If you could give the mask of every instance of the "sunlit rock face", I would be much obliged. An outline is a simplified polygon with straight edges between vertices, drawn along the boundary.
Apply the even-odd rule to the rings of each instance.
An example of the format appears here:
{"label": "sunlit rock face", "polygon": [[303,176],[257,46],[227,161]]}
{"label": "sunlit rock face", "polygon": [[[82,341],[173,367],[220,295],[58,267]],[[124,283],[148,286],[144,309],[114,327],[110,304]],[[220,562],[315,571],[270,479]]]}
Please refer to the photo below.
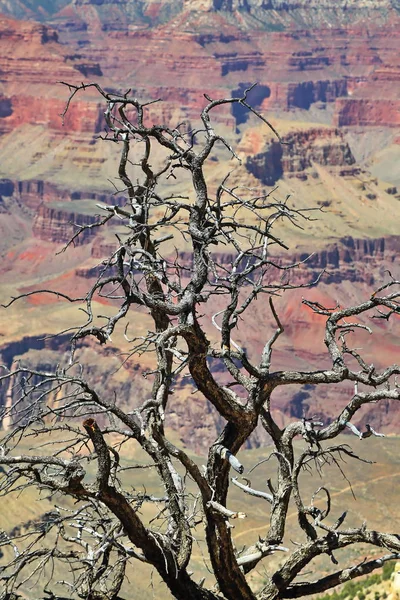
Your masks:
{"label": "sunlit rock face", "polygon": [[307,177],[305,172],[315,164],[330,167],[354,165],[355,161],[349,146],[345,141],[339,129],[316,128],[298,132],[294,132],[282,138],[283,144],[276,140],[271,140],[262,152],[253,154],[247,158],[247,166],[250,172],[267,185],[273,185],[285,175],[290,176]]}

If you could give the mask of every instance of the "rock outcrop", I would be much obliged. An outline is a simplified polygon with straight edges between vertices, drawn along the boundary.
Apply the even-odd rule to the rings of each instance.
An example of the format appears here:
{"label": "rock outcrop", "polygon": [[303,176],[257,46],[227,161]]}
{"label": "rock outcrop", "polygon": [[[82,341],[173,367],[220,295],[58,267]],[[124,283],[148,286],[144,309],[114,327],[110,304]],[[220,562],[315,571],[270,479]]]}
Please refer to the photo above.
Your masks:
{"label": "rock outcrop", "polygon": [[[0,16],[0,69],[2,86],[0,96],[0,135],[9,132],[26,123],[33,124],[38,127],[44,126],[59,132],[66,131],[60,114],[64,112],[67,95],[66,89],[56,83],[60,80],[70,82],[82,81],[87,76],[101,75],[100,66],[78,53],[71,54],[66,47],[59,43],[57,31],[47,25],[14,20]],[[79,100],[73,104],[65,120],[65,125],[70,133],[74,131],[95,133],[101,130],[104,122],[98,100],[94,103],[89,96],[85,101]]]}
{"label": "rock outcrop", "polygon": [[331,167],[354,165],[355,160],[348,145],[339,129],[331,129],[325,128],[317,129],[314,128],[291,133],[282,138],[283,144],[272,138],[263,151],[247,158],[246,163],[247,169],[256,177],[266,185],[273,185],[283,176],[307,177],[306,171],[312,168],[314,164]]}
{"label": "rock outcrop", "polygon": [[[132,406],[138,393],[142,396],[150,392],[151,385],[142,375],[142,371],[138,364],[131,361],[123,364],[118,356],[119,352],[116,348],[110,347],[101,349],[89,340],[79,347],[79,356],[85,371],[85,375],[90,383],[104,394],[112,396],[116,391],[121,405]],[[39,370],[55,370],[61,364],[66,364],[68,360],[69,341],[69,335],[51,336],[46,339],[39,339],[26,336],[17,341],[6,344],[0,345],[0,356],[3,364],[10,368],[17,359],[22,366]],[[15,385],[15,381],[9,380],[0,384],[0,407],[8,406],[13,407],[19,394],[19,386]],[[2,423],[3,427],[12,423],[12,411],[6,423]],[[119,369],[119,376],[114,378],[115,373]],[[53,394],[50,402],[57,397]],[[31,380],[31,384],[38,379]]]}
{"label": "rock outcrop", "polygon": [[[341,98],[337,100],[335,108],[335,122],[338,127],[356,126],[358,127],[383,126],[397,129],[400,125],[400,97],[398,98]],[[399,83],[400,81],[400,72],[399,74]]]}
{"label": "rock outcrop", "polygon": [[[396,263],[400,250],[400,236],[374,239],[359,239],[348,236],[334,241],[329,241],[322,250],[315,250],[306,246],[294,249],[290,254],[277,254],[273,261],[280,266],[299,264],[293,271],[291,278],[293,284],[302,284],[316,279],[324,270],[323,281],[327,284],[344,282],[363,283],[372,286],[384,276],[384,268],[391,269]],[[229,253],[221,254],[214,258],[219,264],[227,266],[231,265],[235,256]],[[190,269],[192,258],[189,253],[179,253],[179,263]],[[271,267],[269,275],[271,282],[280,278],[280,271]],[[98,258],[105,256],[96,252]]]}
{"label": "rock outcrop", "polygon": [[[350,4],[346,2],[318,2],[313,0],[285,1],[198,0],[155,2],[128,0],[112,3],[108,0],[76,0],[65,8],[53,22],[63,41],[75,46],[75,53],[89,64],[98,65],[104,75],[121,88],[131,87],[140,98],[163,98],[163,105],[152,107],[153,114],[168,119],[177,112],[171,108],[172,103],[181,105],[181,116],[190,120],[198,116],[198,108],[202,106],[204,89],[214,97],[221,97],[236,89],[244,89],[249,82],[259,81],[264,91],[258,95],[256,103],[265,110],[308,109],[316,103],[332,103],[338,98],[355,97],[357,88],[365,88],[377,69],[396,66],[400,17],[395,0],[358,0]],[[363,18],[369,18],[367,35]],[[346,119],[344,114],[336,119],[338,123]],[[336,112],[341,114],[340,104]]]}
{"label": "rock outcrop", "polygon": [[[20,181],[4,179],[0,181],[0,195],[11,196],[18,202],[31,209],[36,210],[43,203],[49,203],[60,202],[64,203],[66,210],[75,213],[79,213],[79,202],[84,201],[93,201],[93,206],[98,203],[123,205],[126,200],[123,194],[119,195],[77,190],[70,187],[59,186],[47,181],[39,180],[28,180]],[[78,202],[75,206],[69,202]]]}
{"label": "rock outcrop", "polygon": [[96,216],[96,211],[94,203],[87,212],[83,212],[82,207],[79,202],[75,203],[69,203],[44,203],[40,205],[34,220],[32,229],[34,237],[43,240],[60,243],[68,243],[74,235],[82,228],[81,233],[74,240],[74,244],[78,245],[86,243],[91,240],[96,233],[96,229],[85,228],[92,225],[100,220],[100,216]]}
{"label": "rock outcrop", "polygon": [[316,279],[321,272],[325,271],[323,279],[326,284],[339,284],[345,281],[363,283],[372,288],[385,278],[385,269],[391,270],[395,266],[400,249],[400,240],[398,236],[376,239],[355,239],[349,236],[327,245],[323,250],[314,252],[307,250],[294,255],[291,259],[295,262],[303,262],[297,273],[298,281],[303,283],[310,276]]}
{"label": "rock outcrop", "polygon": [[[159,3],[121,2],[112,4],[111,17],[123,10],[134,22],[139,12],[147,23],[146,27],[126,27],[116,16],[117,29],[103,29],[110,21],[110,6],[106,1],[80,0],[62,10],[59,22],[54,20],[54,28],[41,24],[19,22],[4,18],[0,20],[0,69],[3,73],[3,85],[0,95],[0,133],[8,133],[25,124],[48,128],[57,136],[76,133],[93,136],[104,128],[103,109],[96,97],[89,91],[74,100],[63,125],[60,116],[65,107],[67,89],[54,85],[57,80],[76,82],[93,78],[117,90],[131,86],[136,95],[145,100],[160,97],[164,102],[150,106],[147,112],[149,122],[164,121],[168,123],[186,120],[192,124],[204,105],[203,90],[215,98],[242,92],[252,80],[261,84],[249,99],[264,112],[308,109],[317,106],[326,123],[331,117],[322,115],[325,105],[336,103],[334,122],[337,126],[360,125],[393,125],[398,123],[399,100],[397,96],[399,73],[397,53],[400,17],[381,25],[375,20],[367,37],[362,25],[340,28],[269,31],[241,28],[241,18],[231,22],[224,17],[239,10],[240,15],[260,10],[272,14],[304,9],[303,2],[283,3],[265,2],[245,3],[226,2],[212,3],[212,12],[201,3],[162,3],[164,25],[148,27],[155,22],[146,13],[161,10]],[[200,10],[204,18],[197,27],[182,26],[172,18],[176,11]],[[248,117],[245,110],[215,115],[228,129],[244,123]],[[390,4],[359,1],[360,9],[388,12]],[[82,28],[74,25],[72,16],[84,18]],[[371,88],[379,88],[379,97],[373,97]],[[24,45],[24,53],[14,50]],[[104,24],[101,18],[100,11],[104,12]],[[100,28],[93,29],[95,21]]]}

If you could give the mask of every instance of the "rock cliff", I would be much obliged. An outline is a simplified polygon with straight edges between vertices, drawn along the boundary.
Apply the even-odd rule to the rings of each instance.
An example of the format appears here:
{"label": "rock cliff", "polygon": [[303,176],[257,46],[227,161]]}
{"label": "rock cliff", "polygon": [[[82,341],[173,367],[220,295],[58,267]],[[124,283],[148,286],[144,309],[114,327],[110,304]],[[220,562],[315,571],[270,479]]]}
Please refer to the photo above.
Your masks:
{"label": "rock cliff", "polygon": [[[98,76],[102,73],[98,66],[78,53],[71,54],[58,40],[58,34],[54,29],[42,24],[14,20],[0,16],[0,69],[2,84],[0,95],[0,134],[10,132],[26,123],[33,124],[38,127],[43,126],[59,132],[65,131],[61,115],[65,107],[65,91],[57,82],[61,80],[72,81],[81,80],[88,76]],[[70,114],[66,117],[65,124],[69,131],[88,132],[96,133],[103,127],[102,116],[98,102],[91,102],[88,97],[85,101],[80,100],[72,106]]]}
{"label": "rock cliff", "polygon": [[307,248],[291,257],[294,262],[303,262],[296,277],[302,282],[313,273],[312,277],[316,278],[324,269],[323,281],[327,284],[339,284],[344,281],[362,283],[372,287],[377,285],[385,276],[385,269],[391,270],[395,267],[400,247],[400,239],[397,235],[388,238],[372,239],[355,239],[349,236],[327,245],[323,250],[314,252]]}
{"label": "rock cliff", "polygon": [[[75,132],[93,135],[100,132],[104,125],[101,106],[95,97],[88,92],[73,103],[63,125],[60,116],[64,108],[67,90],[54,84],[60,79],[73,82],[95,78],[107,86],[122,89],[129,85],[138,96],[144,99],[163,98],[163,103],[152,106],[149,112],[149,121],[196,120],[204,102],[202,93],[205,89],[214,98],[242,92],[250,81],[260,81],[259,89],[253,92],[252,102],[264,111],[282,111],[319,109],[319,117],[328,123],[331,114],[323,109],[329,104],[336,106],[333,124],[338,126],[367,125],[393,126],[398,123],[398,85],[400,69],[398,65],[399,19],[394,15],[392,21],[381,26],[375,21],[367,37],[362,25],[341,28],[270,31],[240,29],[240,18],[231,23],[221,17],[237,9],[236,3],[212,5],[217,12],[204,12],[204,27],[182,27],[173,20],[161,26],[150,28],[102,29],[102,20],[98,21],[100,29],[74,27],[72,15],[83,8],[89,24],[96,19],[97,10],[110,10],[110,4],[82,0],[66,8],[64,16],[53,22],[58,31],[46,25],[20,22],[4,18],[0,20],[0,70],[4,73],[0,101],[0,133],[10,132],[25,124],[46,127],[56,135]],[[284,10],[284,3],[243,3],[241,11],[262,10],[274,13]],[[112,4],[112,15],[123,9],[135,16],[140,3],[123,2]],[[223,118],[228,128],[243,123],[247,118],[243,111]],[[389,10],[385,4],[364,2],[359,5],[383,11]],[[140,10],[156,10],[158,3],[149,3]],[[193,9],[192,3],[182,3],[182,10]],[[384,90],[380,97],[374,96],[372,89]],[[286,4],[300,10],[302,2]],[[175,6],[167,2],[162,5],[164,11]]]}
{"label": "rock cliff", "polygon": [[[40,205],[34,219],[32,228],[34,237],[43,240],[65,244],[70,241],[74,234],[82,228],[92,225],[100,219],[96,214],[95,204],[86,202],[87,208],[82,206],[82,203],[75,202],[65,203],[44,203]],[[96,233],[96,229],[84,229],[80,235],[74,241],[75,245],[84,244],[91,240]]]}
{"label": "rock cliff", "polygon": [[264,149],[258,153],[247,157],[246,164],[248,170],[266,185],[273,185],[283,176],[294,176],[302,178],[307,178],[306,171],[310,170],[314,164],[333,167],[353,165],[355,160],[348,145],[339,129],[331,129],[325,128],[317,129],[314,128],[291,133],[282,137],[283,145],[275,139],[271,139]]}
{"label": "rock cliff", "polygon": [[[154,116],[170,119],[173,114],[172,103],[181,105],[181,117],[191,120],[197,116],[204,90],[214,97],[220,97],[245,88],[252,81],[261,83],[256,102],[266,111],[301,109],[306,111],[318,104],[320,118],[329,123],[330,113],[324,117],[324,105],[334,104],[339,98],[334,125],[357,125],[357,113],[363,125],[366,121],[360,110],[349,108],[344,100],[368,99],[373,106],[375,102],[370,88],[389,91],[376,99],[376,107],[386,97],[396,105],[398,89],[398,53],[400,13],[388,2],[358,2],[359,10],[375,11],[379,14],[386,15],[385,19],[370,18],[367,36],[364,22],[352,22],[352,8],[344,11],[348,24],[320,21],[312,11],[318,12],[319,3],[262,3],[243,2],[238,14],[236,3],[183,2],[182,11],[161,25],[149,17],[142,19],[146,10],[157,11],[160,7],[171,14],[178,9],[178,3],[95,3],[81,0],[68,8],[65,18],[54,22],[63,41],[73,46],[77,54],[86,57],[87,64],[98,65],[105,77],[124,89],[129,84],[138,96],[146,98],[161,97],[165,103],[152,108]],[[253,9],[273,15],[289,14],[292,8],[306,12],[313,22],[308,24],[303,20],[301,26],[259,28],[260,18],[254,19],[249,30],[242,24]],[[367,123],[377,125],[392,121],[391,114],[385,116],[383,105]],[[128,26],[130,14],[134,24]],[[343,9],[334,7],[337,15]],[[351,119],[347,116],[350,111],[355,116]],[[330,4],[320,6],[322,11]],[[189,20],[193,10],[194,21]],[[110,22],[115,17],[115,27]]]}
{"label": "rock cliff", "polygon": [[384,98],[380,99],[368,98],[341,98],[337,100],[335,108],[335,122],[338,127],[355,126],[359,127],[382,126],[393,128],[398,128],[400,125],[400,98]]}
{"label": "rock cliff", "polygon": [[[314,280],[324,270],[323,280],[326,284],[343,282],[362,283],[371,286],[375,285],[379,278],[384,276],[384,268],[391,269],[396,263],[400,250],[400,236],[374,239],[359,239],[348,236],[333,242],[328,242],[324,248],[315,250],[308,245],[300,246],[292,250],[289,255],[279,253],[275,258],[275,262],[280,265],[285,265],[301,263],[293,272],[291,279],[293,284],[301,284]],[[218,264],[229,266],[235,258],[231,253],[220,254],[215,258]],[[187,253],[179,253],[179,263],[191,267],[191,255]],[[279,272],[270,268],[270,280],[279,279]],[[96,257],[105,256],[96,251]]]}
{"label": "rock cliff", "polygon": [[[118,349],[110,347],[99,352],[99,348],[89,342],[81,346],[79,353],[87,379],[103,393],[113,395],[116,390],[122,405],[132,406],[132,401],[138,392],[142,395],[150,393],[151,386],[142,375],[139,365],[130,362],[121,366],[121,361],[118,357]],[[17,360],[25,366],[41,370],[56,369],[58,364],[66,364],[68,357],[68,335],[52,337],[45,340],[26,336],[15,342],[0,345],[0,355],[3,364],[11,368],[13,361]],[[17,387],[14,381],[0,383],[0,407],[7,405],[12,408],[18,395]],[[3,427],[11,426],[12,416],[7,421],[2,423]],[[120,369],[117,377],[113,376],[118,369]]]}

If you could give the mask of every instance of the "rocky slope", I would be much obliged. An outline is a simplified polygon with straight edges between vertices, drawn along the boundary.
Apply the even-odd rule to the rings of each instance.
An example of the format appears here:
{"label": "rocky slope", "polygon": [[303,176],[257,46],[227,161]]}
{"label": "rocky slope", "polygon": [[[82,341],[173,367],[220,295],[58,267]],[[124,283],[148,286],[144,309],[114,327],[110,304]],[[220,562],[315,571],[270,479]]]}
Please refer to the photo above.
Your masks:
{"label": "rocky slope", "polygon": [[[65,18],[54,21],[62,40],[71,45],[92,64],[99,64],[104,75],[120,87],[131,86],[139,96],[147,98],[161,97],[165,103],[154,107],[153,116],[168,120],[178,115],[171,105],[180,105],[180,117],[193,120],[203,102],[202,93],[205,89],[213,97],[241,93],[250,82],[257,81],[261,84],[251,100],[267,112],[317,109],[318,119],[328,124],[343,126],[392,126],[398,123],[399,60],[398,55],[400,14],[393,2],[359,2],[354,13],[360,16],[364,10],[377,12],[368,22],[368,34],[364,23],[352,22],[353,7],[347,10],[335,3],[334,14],[342,14],[346,24],[319,20],[318,10],[323,11],[333,3],[307,5],[303,3],[243,3],[238,14],[236,3],[219,3],[216,12],[210,4],[186,2],[182,6],[183,12],[159,26],[153,26],[158,20],[149,17],[139,27],[140,19],[130,26],[127,15],[134,5],[128,2],[98,5],[84,0],[67,8]],[[290,15],[292,10],[304,10],[314,25],[302,22],[296,26],[284,26],[266,31],[256,25],[260,20],[254,20],[249,30],[243,25],[245,17],[254,9],[273,15]],[[177,5],[149,3],[146,9],[156,11],[157,7],[171,12]],[[245,114],[236,112],[234,116],[237,126],[245,120]],[[115,28],[109,21],[115,15]],[[168,71],[168,84],[162,83]],[[334,115],[327,109],[331,105]]]}
{"label": "rocky slope", "polygon": [[0,0],[0,13],[11,15],[20,19],[26,19],[31,18],[39,20],[45,20],[61,9],[69,3],[69,0]]}
{"label": "rocky slope", "polygon": [[[3,19],[0,23],[0,69],[5,73],[0,94],[0,133],[27,136],[20,128],[28,124],[35,127],[38,135],[44,127],[50,135],[48,153],[38,149],[30,159],[37,164],[42,157],[48,163],[54,159],[54,151],[62,134],[80,133],[78,144],[86,136],[86,144],[93,143],[93,137],[103,129],[101,106],[89,91],[73,103],[63,125],[60,116],[64,108],[67,90],[55,83],[60,79],[75,83],[88,78],[97,80],[104,85],[124,89],[128,85],[143,99],[163,98],[163,102],[152,107],[148,115],[150,121],[162,120],[170,123],[182,120],[195,121],[204,103],[203,90],[215,97],[241,94],[250,81],[260,81],[259,88],[252,93],[251,101],[263,111],[301,111],[304,116],[311,111],[317,121],[336,126],[389,127],[394,131],[398,123],[398,83],[400,70],[397,50],[399,41],[399,19],[394,15],[390,22],[381,27],[375,19],[367,37],[362,26],[340,29],[336,28],[273,32],[259,30],[245,31],[220,19],[227,13],[203,11],[205,32],[197,25],[191,32],[172,22],[156,28],[107,30],[92,28],[87,24],[77,30],[70,19],[53,22],[59,29],[60,43],[55,30],[46,26]],[[226,114],[222,121],[228,129],[245,125],[248,117],[245,111],[235,110],[232,115]],[[91,4],[87,2],[68,9],[86,8],[91,11],[107,9],[107,4]],[[126,8],[133,3],[115,3],[112,10]],[[3,136],[0,140],[0,154],[2,142],[9,145],[10,140]]]}
{"label": "rocky slope", "polygon": [[287,27],[341,26],[356,22],[365,22],[369,19],[380,22],[385,22],[398,12],[400,6],[397,0],[356,0],[350,3],[346,0],[339,0],[333,4],[332,0],[222,0],[166,0],[162,2],[150,0],[90,0],[74,0],[58,14],[58,18],[82,20],[88,27],[102,27],[108,30],[127,28],[132,24],[144,27],[174,20],[184,26],[198,17],[198,13],[211,12],[221,14],[227,23],[234,23],[245,29],[263,28],[268,29],[280,29]]}
{"label": "rocky slope", "polygon": [[22,18],[47,19],[59,11],[62,15],[75,13],[89,20],[93,20],[95,14],[111,27],[118,18],[119,22],[118,29],[125,23],[140,22],[147,25],[166,21],[183,12],[222,12],[228,15],[238,13],[252,20],[247,21],[262,27],[282,25],[288,22],[304,24],[308,22],[316,25],[315,16],[319,25],[325,20],[330,23],[341,24],[373,17],[384,20],[400,8],[398,0],[354,0],[349,4],[348,0],[338,0],[334,3],[330,0],[165,0],[97,0],[33,0],[0,0],[0,12]]}

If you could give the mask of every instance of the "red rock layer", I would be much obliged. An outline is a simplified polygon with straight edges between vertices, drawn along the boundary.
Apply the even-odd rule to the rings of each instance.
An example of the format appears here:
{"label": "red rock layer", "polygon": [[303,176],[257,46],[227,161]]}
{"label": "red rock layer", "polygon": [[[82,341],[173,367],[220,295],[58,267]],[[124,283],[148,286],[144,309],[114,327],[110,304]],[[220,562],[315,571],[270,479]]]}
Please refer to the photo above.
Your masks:
{"label": "red rock layer", "polygon": [[[372,104],[383,97],[395,101],[398,95],[400,18],[385,24],[370,23],[368,31],[364,25],[341,28],[328,28],[277,32],[253,31],[241,31],[231,23],[223,21],[220,13],[203,13],[207,15],[208,30],[194,33],[172,22],[154,29],[143,29],[116,31],[90,30],[79,34],[67,28],[62,33],[62,38],[72,43],[83,36],[87,43],[79,52],[83,53],[90,64],[99,64],[105,76],[121,89],[132,88],[139,97],[150,98],[160,97],[165,101],[152,109],[154,116],[169,118],[175,113],[172,107],[180,106],[182,115],[192,120],[204,104],[203,91],[216,98],[240,92],[251,82],[258,81],[262,87],[254,92],[252,102],[266,110],[308,109],[314,103],[330,103],[340,98],[335,123],[340,124],[357,124],[357,111],[351,119],[346,117],[350,109],[344,108],[346,97],[351,104],[354,98],[370,99]],[[394,120],[377,109],[367,124],[379,124]],[[379,89],[380,98],[373,97],[373,89]],[[361,123],[365,120],[359,109]]]}
{"label": "red rock layer", "polygon": [[[65,209],[60,207],[45,203],[40,205],[33,223],[33,235],[42,240],[60,243],[68,243],[74,235],[81,228],[96,222],[100,219],[92,214],[82,214],[79,209],[79,203],[70,203],[65,205]],[[96,234],[95,230],[91,229],[84,229],[80,235],[75,239],[74,243],[79,245],[86,243]]]}
{"label": "red rock layer", "polygon": [[[104,85],[120,89],[131,88],[142,99],[162,98],[163,102],[149,108],[149,120],[177,121],[183,118],[194,121],[205,102],[203,92],[219,97],[241,94],[249,82],[258,81],[262,85],[249,97],[255,105],[267,111],[297,108],[308,109],[312,104],[336,102],[335,125],[398,125],[400,64],[398,56],[400,21],[380,26],[372,25],[368,31],[362,26],[343,29],[302,30],[278,32],[255,31],[250,33],[221,21],[226,26],[222,33],[217,26],[221,14],[213,14],[209,32],[193,33],[175,28],[174,22],[151,30],[99,31],[74,31],[72,26],[64,28],[62,40],[77,44],[73,51],[59,43],[56,31],[44,25],[20,22],[4,18],[0,19],[0,132],[7,132],[24,123],[44,125],[59,133],[63,130],[60,115],[64,109],[67,90],[55,84],[61,79],[76,84],[94,78]],[[94,95],[88,92],[72,103],[64,130],[94,134],[102,129],[102,109]],[[229,118],[225,115],[222,119],[230,128],[246,119],[245,115],[235,114]]]}
{"label": "red rock layer", "polygon": [[[59,43],[57,31],[45,25],[0,17],[0,133],[8,132],[25,123],[31,123],[39,126],[43,125],[57,131],[64,130],[61,115],[64,109],[68,91],[57,82],[61,81],[74,82],[85,80],[85,75],[92,71],[101,74],[99,67],[76,53],[71,55],[66,47]],[[98,103],[87,101],[92,99],[88,97],[84,100],[80,99],[73,103],[64,124],[68,131],[89,132],[97,132],[101,127],[102,114]]]}

